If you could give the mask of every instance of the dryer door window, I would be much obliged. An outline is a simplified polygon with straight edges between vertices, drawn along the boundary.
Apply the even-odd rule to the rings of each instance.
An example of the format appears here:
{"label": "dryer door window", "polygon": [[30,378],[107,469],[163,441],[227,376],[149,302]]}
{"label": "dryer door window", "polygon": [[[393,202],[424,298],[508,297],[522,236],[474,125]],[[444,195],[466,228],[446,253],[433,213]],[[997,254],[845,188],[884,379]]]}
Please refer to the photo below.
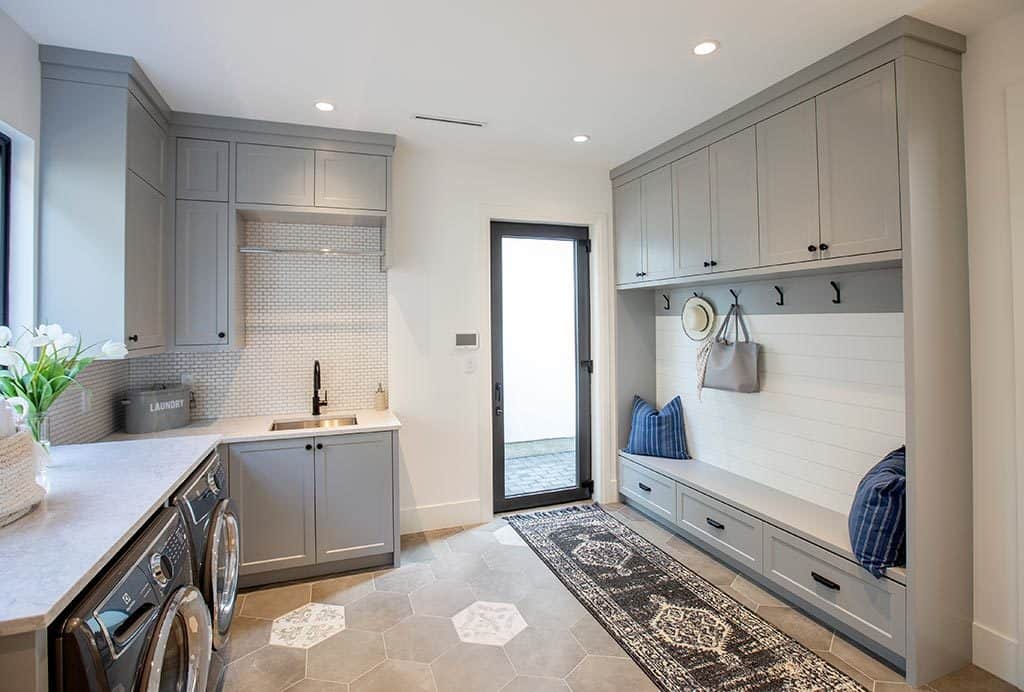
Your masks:
{"label": "dryer door window", "polygon": [[140,690],[144,692],[205,692],[212,650],[212,634],[209,612],[201,593],[193,585],[178,588],[165,604],[153,633],[143,666],[143,678]]}
{"label": "dryer door window", "polygon": [[226,644],[233,616],[237,590],[239,563],[239,526],[236,515],[231,511],[229,501],[223,500],[214,512],[207,544],[208,553],[205,560],[204,593],[212,610],[213,646],[217,650]]}

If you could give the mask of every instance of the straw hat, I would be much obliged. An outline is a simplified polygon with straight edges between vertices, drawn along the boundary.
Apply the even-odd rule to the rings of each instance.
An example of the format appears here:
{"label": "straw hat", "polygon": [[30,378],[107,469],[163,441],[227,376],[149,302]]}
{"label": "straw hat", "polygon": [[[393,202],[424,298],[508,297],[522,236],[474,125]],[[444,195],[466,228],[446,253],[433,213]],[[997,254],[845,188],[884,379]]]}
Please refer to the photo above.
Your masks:
{"label": "straw hat", "polygon": [[682,327],[687,336],[694,341],[701,341],[708,337],[713,330],[715,319],[714,309],[708,301],[701,297],[693,296],[685,302],[681,315]]}

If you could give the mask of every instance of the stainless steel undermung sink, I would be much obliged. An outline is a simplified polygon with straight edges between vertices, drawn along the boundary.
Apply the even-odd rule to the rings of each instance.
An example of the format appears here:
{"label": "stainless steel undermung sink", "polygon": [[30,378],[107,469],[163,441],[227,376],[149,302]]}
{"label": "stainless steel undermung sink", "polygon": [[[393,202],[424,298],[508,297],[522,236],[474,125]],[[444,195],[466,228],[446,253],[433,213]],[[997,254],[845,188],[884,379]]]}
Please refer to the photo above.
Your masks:
{"label": "stainless steel undermung sink", "polygon": [[300,420],[296,421],[276,421],[272,424],[271,431],[279,431],[309,429],[324,429],[344,427],[357,425],[357,418],[354,416],[338,416],[324,418]]}

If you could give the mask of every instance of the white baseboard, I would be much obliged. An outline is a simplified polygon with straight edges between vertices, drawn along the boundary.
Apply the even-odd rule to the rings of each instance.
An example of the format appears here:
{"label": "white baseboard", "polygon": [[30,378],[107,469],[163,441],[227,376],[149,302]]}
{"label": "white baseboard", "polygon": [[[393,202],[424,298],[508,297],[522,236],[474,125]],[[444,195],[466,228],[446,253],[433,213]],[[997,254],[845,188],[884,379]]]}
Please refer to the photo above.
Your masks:
{"label": "white baseboard", "polygon": [[1017,668],[1018,642],[1011,637],[996,631],[978,622],[973,622],[973,663],[999,677],[1018,686],[1024,686],[1024,680],[1016,679],[1019,674]]}
{"label": "white baseboard", "polygon": [[400,521],[401,533],[405,534],[480,523],[481,509],[481,504],[478,499],[400,509]]}

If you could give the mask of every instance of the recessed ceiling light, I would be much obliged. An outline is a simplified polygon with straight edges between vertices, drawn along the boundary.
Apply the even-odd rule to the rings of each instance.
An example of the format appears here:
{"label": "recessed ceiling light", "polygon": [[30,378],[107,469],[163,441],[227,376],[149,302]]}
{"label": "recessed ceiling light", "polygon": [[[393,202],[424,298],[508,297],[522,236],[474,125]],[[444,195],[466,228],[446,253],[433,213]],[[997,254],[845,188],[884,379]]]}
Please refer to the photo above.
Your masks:
{"label": "recessed ceiling light", "polygon": [[708,40],[697,44],[693,50],[694,54],[701,56],[708,55],[716,51],[719,47],[719,42],[714,40]]}
{"label": "recessed ceiling light", "polygon": [[315,102],[315,108],[320,111],[325,112],[330,112],[334,110],[335,106],[328,102],[323,101]]}
{"label": "recessed ceiling light", "polygon": [[578,143],[584,143],[590,141],[590,136],[585,134],[578,134],[572,137],[572,141]]}

